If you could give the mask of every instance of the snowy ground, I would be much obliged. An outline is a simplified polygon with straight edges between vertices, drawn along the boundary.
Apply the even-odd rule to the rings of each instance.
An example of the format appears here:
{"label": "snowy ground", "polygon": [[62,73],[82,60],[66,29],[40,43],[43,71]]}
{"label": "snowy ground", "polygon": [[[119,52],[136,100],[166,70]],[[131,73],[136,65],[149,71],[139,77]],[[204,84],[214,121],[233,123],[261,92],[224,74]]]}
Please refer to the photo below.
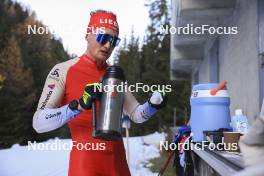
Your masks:
{"label": "snowy ground", "polygon": [[[9,149],[0,150],[0,157],[1,161],[0,168],[0,175],[3,176],[61,176],[67,176],[68,164],[69,158],[69,154],[70,150],[57,150],[51,147],[49,150],[32,150],[28,150],[28,146],[20,146],[16,144]],[[138,137],[133,137],[129,138],[129,155],[128,157],[129,161],[129,165],[132,176],[153,176],[157,174],[151,172],[147,167],[149,164],[148,160],[159,156],[159,142],[165,140],[165,133],[155,133],[150,135]],[[53,143],[58,143],[62,146],[69,146],[72,140],[65,140],[53,139],[40,144]],[[127,141],[124,137],[124,144],[127,149]]]}

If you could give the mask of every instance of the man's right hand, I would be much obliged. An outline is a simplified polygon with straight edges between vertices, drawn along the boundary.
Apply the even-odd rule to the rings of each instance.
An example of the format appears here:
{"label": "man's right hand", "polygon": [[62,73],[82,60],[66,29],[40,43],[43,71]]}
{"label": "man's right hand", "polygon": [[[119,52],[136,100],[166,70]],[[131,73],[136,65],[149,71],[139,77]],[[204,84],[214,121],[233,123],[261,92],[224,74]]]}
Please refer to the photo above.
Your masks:
{"label": "man's right hand", "polygon": [[96,100],[100,96],[101,92],[100,91],[101,83],[90,83],[92,84],[87,84],[84,91],[83,95],[79,100],[79,104],[81,107],[81,108],[86,110],[91,109],[92,105],[92,102]]}

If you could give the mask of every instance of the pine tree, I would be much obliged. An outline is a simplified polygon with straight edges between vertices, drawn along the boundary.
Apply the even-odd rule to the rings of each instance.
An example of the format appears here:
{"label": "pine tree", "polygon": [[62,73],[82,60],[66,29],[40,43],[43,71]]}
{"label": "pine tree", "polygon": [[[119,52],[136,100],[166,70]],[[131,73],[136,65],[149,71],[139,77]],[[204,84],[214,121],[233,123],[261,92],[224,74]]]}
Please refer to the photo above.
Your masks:
{"label": "pine tree", "polygon": [[120,65],[123,65],[124,68],[123,68],[126,74],[126,77],[130,84],[134,84],[139,81],[140,81],[140,75],[141,69],[140,67],[141,61],[139,49],[139,38],[134,36],[134,32],[133,27],[131,31],[131,36],[129,42],[129,43],[123,45],[123,47],[120,51],[118,58],[119,58]]}
{"label": "pine tree", "polygon": [[1,138],[0,142],[11,141],[15,141],[19,142],[23,141],[24,135],[28,129],[29,123],[32,117],[30,117],[32,106],[32,102],[35,98],[35,93],[33,87],[33,82],[30,70],[24,68],[24,65],[21,57],[21,53],[16,40],[14,37],[11,37],[8,42],[6,47],[0,52],[0,69],[5,78],[2,89],[0,93],[1,100],[0,104],[1,124],[4,128],[0,128]]}
{"label": "pine tree", "polygon": [[5,77],[4,76],[0,74],[0,91],[2,88],[3,83],[5,79]]}
{"label": "pine tree", "polygon": [[[170,63],[170,35],[160,33],[160,26],[165,26],[170,24],[170,20],[167,0],[149,0],[147,5],[149,8],[149,15],[151,23],[148,27],[148,34],[146,38],[146,43],[143,47],[143,55],[146,63],[146,71],[143,77],[147,82],[154,84],[167,84],[172,85],[172,92],[167,94],[169,100],[166,108],[162,110],[157,114],[158,124],[158,129],[165,128],[173,125],[173,110],[175,106],[179,115],[179,117],[183,117],[186,109],[189,109],[189,100],[188,102],[190,91],[190,83],[187,81],[176,82],[169,79]],[[178,119],[181,124],[183,119]]]}
{"label": "pine tree", "polygon": [[50,70],[56,63],[70,59],[70,57],[64,49],[60,40],[55,38],[50,33],[45,35],[28,35],[27,30],[27,25],[37,25],[38,27],[45,26],[35,18],[35,12],[30,12],[18,3],[10,0],[1,0],[0,3],[0,98],[0,117],[1,121],[0,126],[0,148],[10,147],[13,143],[27,144],[28,140],[33,140],[42,141],[56,136],[61,137],[69,137],[69,131],[67,127],[62,128],[45,134],[37,134],[32,127],[32,118],[34,113],[47,75]]}
{"label": "pine tree", "polygon": [[[189,110],[189,102],[188,102],[190,90],[189,82],[177,82],[169,80],[170,62],[170,36],[168,35],[161,34],[159,30],[161,25],[169,25],[170,20],[168,10],[168,5],[166,0],[148,0],[147,5],[149,8],[149,17],[151,22],[147,29],[147,34],[144,38],[144,43],[141,50],[137,47],[140,45],[136,42],[132,33],[129,43],[121,48],[119,57],[121,61],[120,63],[123,68],[125,68],[128,80],[132,82],[142,82],[148,85],[171,85],[172,91],[173,92],[167,93],[168,99],[168,103],[166,107],[158,112],[155,116],[147,122],[142,124],[132,124],[132,134],[136,135],[140,135],[152,132],[173,126],[173,110],[175,106],[180,117],[178,120],[183,124],[183,119],[186,109]],[[133,94],[143,103],[148,97],[146,93],[139,92]],[[123,59],[126,62],[122,62]]]}

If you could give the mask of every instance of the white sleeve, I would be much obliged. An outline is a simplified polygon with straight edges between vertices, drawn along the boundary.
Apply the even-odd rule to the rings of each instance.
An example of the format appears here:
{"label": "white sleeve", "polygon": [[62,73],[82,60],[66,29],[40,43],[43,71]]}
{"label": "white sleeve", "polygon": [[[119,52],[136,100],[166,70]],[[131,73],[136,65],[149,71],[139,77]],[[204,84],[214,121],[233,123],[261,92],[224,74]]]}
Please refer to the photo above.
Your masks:
{"label": "white sleeve", "polygon": [[37,110],[34,115],[33,118],[33,128],[39,133],[47,132],[58,128],[62,126],[66,123],[71,119],[80,113],[79,111],[73,111],[69,109],[68,105],[61,107],[61,103],[64,97],[65,91],[65,82],[66,78],[67,70],[64,63],[62,63],[54,66],[47,77],[41,96],[39,101]]}
{"label": "white sleeve", "polygon": [[66,105],[59,108],[52,108],[54,109],[48,108],[43,109],[45,110],[38,111],[35,113],[33,121],[33,127],[38,133],[42,133],[54,130],[62,126],[68,122],[70,120],[76,116],[81,112],[77,110],[74,111],[69,108],[69,105]]}
{"label": "white sleeve", "polygon": [[142,123],[146,121],[155,114],[157,110],[154,108],[147,102],[141,106],[132,94],[131,92],[125,92],[124,105],[124,109],[125,113],[129,116],[132,121],[136,123]]}

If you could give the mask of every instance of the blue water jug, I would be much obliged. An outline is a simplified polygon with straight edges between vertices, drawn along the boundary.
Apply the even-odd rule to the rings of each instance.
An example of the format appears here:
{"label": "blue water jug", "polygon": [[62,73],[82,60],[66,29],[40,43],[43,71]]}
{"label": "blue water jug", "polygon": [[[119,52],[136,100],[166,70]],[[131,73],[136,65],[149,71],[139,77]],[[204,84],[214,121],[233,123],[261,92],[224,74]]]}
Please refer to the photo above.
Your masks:
{"label": "blue water jug", "polygon": [[220,83],[222,84],[217,83],[201,84],[193,86],[192,90],[192,94],[190,99],[191,107],[191,117],[190,122],[191,128],[193,135],[193,142],[201,142],[204,140],[204,136],[203,131],[212,131],[217,130],[220,128],[224,128],[231,129],[230,124],[231,119],[230,116],[230,108],[229,110],[230,102],[230,98],[228,94],[226,86],[226,82]]}

